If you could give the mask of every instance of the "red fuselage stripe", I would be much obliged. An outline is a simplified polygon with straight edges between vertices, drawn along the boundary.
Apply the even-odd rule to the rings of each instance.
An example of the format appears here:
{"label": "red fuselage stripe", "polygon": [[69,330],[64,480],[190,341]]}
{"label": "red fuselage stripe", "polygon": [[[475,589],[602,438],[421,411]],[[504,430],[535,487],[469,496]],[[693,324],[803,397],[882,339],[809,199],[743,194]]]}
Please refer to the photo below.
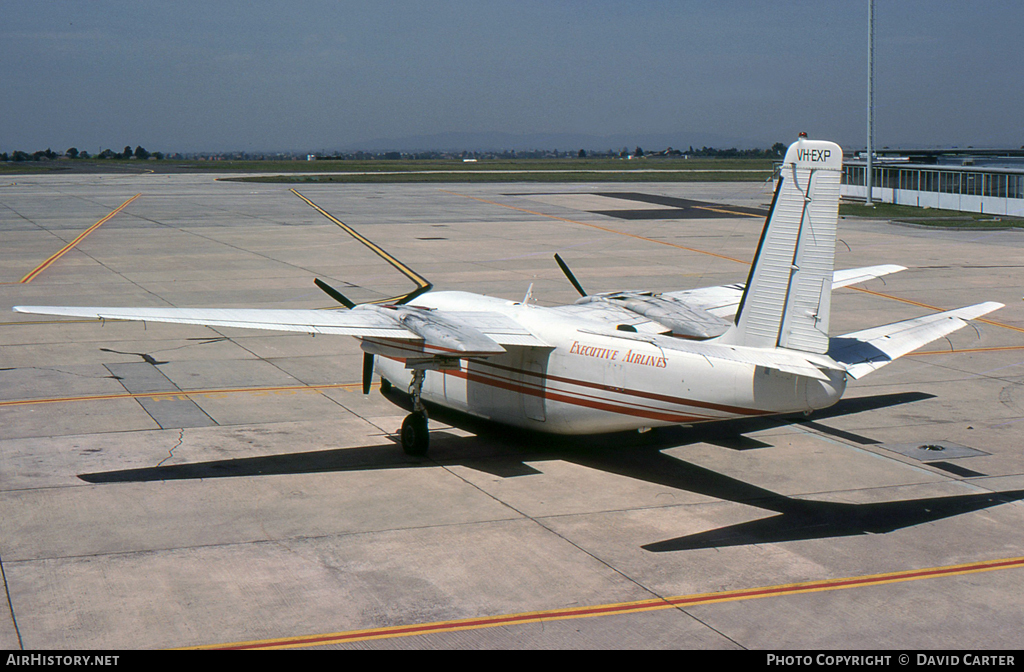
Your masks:
{"label": "red fuselage stripe", "polygon": [[618,404],[605,400],[598,400],[592,397],[573,395],[548,388],[543,389],[524,385],[515,381],[489,377],[460,370],[458,371],[442,371],[446,375],[455,377],[501,389],[543,398],[548,400],[610,412],[672,423],[700,422],[715,419],[705,416],[686,415]]}
{"label": "red fuselage stripe", "polygon": [[[467,366],[456,370],[440,371],[445,375],[513,392],[598,410],[671,423],[683,423],[725,419],[721,416],[687,413],[645,405],[611,401],[607,398],[575,393],[545,385],[549,382],[571,385],[643,399],[718,411],[726,414],[752,416],[769,414],[768,412],[692,400],[610,386],[602,384],[543,374],[477,360],[473,360],[475,364],[492,369],[494,372],[470,371]],[[411,355],[419,354],[419,350],[393,342],[387,344],[394,349],[410,351]],[[509,374],[537,379],[540,384],[531,384],[523,380],[515,380]],[[394,361],[403,362],[402,358],[386,357]]]}

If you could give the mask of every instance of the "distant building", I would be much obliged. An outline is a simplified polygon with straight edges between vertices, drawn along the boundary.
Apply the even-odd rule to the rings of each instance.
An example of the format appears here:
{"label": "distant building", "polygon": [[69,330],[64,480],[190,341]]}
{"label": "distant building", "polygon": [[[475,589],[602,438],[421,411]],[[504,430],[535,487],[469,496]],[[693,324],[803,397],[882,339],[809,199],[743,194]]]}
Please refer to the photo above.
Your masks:
{"label": "distant building", "polygon": [[[1024,162],[1017,167],[971,165],[972,159],[963,160],[967,165],[950,165],[911,163],[906,159],[887,160],[880,157],[873,162],[872,201],[968,212],[1024,217]],[[841,197],[853,199],[866,199],[866,159],[845,159],[841,184]]]}

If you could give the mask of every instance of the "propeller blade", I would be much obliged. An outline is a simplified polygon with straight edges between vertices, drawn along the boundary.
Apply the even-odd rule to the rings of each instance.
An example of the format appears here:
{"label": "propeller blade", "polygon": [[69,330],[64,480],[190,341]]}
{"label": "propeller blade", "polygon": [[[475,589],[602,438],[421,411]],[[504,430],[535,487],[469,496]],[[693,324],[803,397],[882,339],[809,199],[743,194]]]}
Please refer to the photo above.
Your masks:
{"label": "propeller blade", "polygon": [[362,390],[364,395],[369,394],[372,379],[374,364],[374,356],[372,353],[364,352],[363,359],[362,384]]}
{"label": "propeller blade", "polygon": [[566,264],[557,253],[554,256],[557,263],[570,282],[582,297],[586,297],[587,295],[581,285]]}
{"label": "propeller blade", "polygon": [[354,308],[356,304],[355,304],[331,286],[316,278],[313,283],[339,303],[350,309]]}

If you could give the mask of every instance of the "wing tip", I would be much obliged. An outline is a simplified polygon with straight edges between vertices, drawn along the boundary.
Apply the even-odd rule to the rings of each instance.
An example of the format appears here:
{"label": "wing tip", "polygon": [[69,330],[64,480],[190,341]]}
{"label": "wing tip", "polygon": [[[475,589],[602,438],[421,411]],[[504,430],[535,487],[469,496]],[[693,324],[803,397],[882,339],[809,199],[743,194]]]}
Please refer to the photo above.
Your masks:
{"label": "wing tip", "polygon": [[60,307],[48,306],[13,306],[11,311],[26,314],[49,315],[56,315],[58,316],[66,314],[64,310]]}
{"label": "wing tip", "polygon": [[948,314],[963,319],[971,320],[976,319],[1001,308],[1005,307],[1005,304],[993,301],[989,301],[949,311]]}

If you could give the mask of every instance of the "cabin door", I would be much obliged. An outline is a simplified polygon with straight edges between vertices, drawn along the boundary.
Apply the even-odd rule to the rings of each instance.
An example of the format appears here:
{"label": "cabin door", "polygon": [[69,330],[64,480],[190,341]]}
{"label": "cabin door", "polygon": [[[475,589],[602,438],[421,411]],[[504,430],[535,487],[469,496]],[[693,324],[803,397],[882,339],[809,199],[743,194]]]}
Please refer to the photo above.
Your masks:
{"label": "cabin door", "polygon": [[529,419],[541,422],[546,421],[545,398],[548,351],[535,348],[523,348],[521,371],[522,390],[521,394],[523,413]]}

